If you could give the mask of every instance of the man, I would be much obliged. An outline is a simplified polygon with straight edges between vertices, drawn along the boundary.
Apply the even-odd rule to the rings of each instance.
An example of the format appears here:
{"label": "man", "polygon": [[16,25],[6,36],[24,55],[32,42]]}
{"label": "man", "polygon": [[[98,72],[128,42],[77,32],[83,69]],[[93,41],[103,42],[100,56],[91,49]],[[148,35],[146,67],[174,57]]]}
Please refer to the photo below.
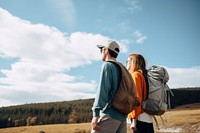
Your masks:
{"label": "man", "polygon": [[99,48],[102,55],[102,60],[103,62],[100,75],[100,79],[99,83],[95,100],[92,108],[93,112],[93,116],[91,124],[92,128],[91,133],[125,133],[127,132],[126,125],[126,119],[127,115],[121,113],[112,107],[112,102],[113,96],[116,92],[120,83],[121,79],[121,71],[119,67],[115,64],[108,61],[116,61],[116,59],[118,55],[120,50],[119,46],[117,42],[112,40],[107,41],[104,45],[97,45],[98,49]]}

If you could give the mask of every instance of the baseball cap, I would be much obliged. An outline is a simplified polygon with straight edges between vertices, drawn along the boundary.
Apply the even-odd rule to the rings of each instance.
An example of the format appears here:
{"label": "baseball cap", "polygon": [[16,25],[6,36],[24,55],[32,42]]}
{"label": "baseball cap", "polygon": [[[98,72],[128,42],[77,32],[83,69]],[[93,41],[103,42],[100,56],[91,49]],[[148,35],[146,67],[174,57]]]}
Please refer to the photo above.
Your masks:
{"label": "baseball cap", "polygon": [[105,47],[113,51],[118,54],[120,52],[119,48],[120,50],[119,45],[116,41],[112,40],[108,40],[106,43],[101,45],[97,45],[97,47],[101,49]]}

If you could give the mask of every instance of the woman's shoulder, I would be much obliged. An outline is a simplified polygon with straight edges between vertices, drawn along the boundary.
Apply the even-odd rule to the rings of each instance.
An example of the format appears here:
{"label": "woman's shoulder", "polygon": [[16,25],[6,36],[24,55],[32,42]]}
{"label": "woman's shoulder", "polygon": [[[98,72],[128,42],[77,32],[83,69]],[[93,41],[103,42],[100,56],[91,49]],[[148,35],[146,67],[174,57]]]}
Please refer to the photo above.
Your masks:
{"label": "woman's shoulder", "polygon": [[143,75],[140,71],[136,71],[132,73],[133,76],[137,76],[138,77],[143,76]]}
{"label": "woman's shoulder", "polygon": [[141,72],[137,71],[136,71],[132,73],[132,78],[133,76],[135,80],[136,79],[145,80],[144,76]]}

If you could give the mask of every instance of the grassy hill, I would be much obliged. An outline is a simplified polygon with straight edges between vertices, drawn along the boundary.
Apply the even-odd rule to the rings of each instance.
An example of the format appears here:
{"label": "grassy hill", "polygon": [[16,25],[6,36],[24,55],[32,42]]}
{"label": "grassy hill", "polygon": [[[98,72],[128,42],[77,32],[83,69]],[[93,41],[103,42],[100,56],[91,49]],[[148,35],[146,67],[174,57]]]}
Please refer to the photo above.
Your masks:
{"label": "grassy hill", "polygon": [[46,103],[26,104],[17,106],[5,107],[0,108],[0,128],[18,126],[23,126],[27,125],[28,121],[32,118],[36,117],[37,118],[33,125],[38,125],[55,124],[76,123],[83,123],[88,122],[91,120],[92,116],[91,117],[92,112],[91,109],[94,99],[86,99],[84,100],[76,100],[72,101],[56,102]]}
{"label": "grassy hill", "polygon": [[171,103],[171,107],[174,108],[181,105],[189,104],[193,103],[200,102],[200,87],[196,87],[198,88],[185,88],[171,89],[174,95],[175,96],[171,96],[170,99]]}
{"label": "grassy hill", "polygon": [[[0,128],[11,127],[21,126],[32,125],[39,125],[60,124],[82,123],[87,123],[91,121],[92,117],[92,113],[91,108],[94,101],[94,99],[81,99],[79,100],[68,101],[58,102],[43,103],[27,104],[15,106],[5,107],[0,108]],[[172,108],[174,108],[178,106],[187,104],[200,102],[200,87],[198,88],[187,88],[171,89],[174,94],[174,95],[171,99],[171,104]]]}
{"label": "grassy hill", "polygon": [[[164,118],[163,116],[164,121],[164,125],[158,117],[157,119],[159,122],[160,130],[157,130],[157,126],[155,125],[154,124],[155,132],[158,133],[173,133],[177,132],[182,133],[199,133],[200,131],[200,103],[195,103],[197,104],[192,104],[181,106],[166,112]],[[42,131],[46,133],[89,133],[90,131],[90,123],[81,123],[79,124],[60,124],[32,126],[26,126],[18,127],[6,128],[0,129],[0,133],[40,133],[40,131]],[[128,124],[127,129],[128,129],[128,133],[132,133],[131,132]]]}

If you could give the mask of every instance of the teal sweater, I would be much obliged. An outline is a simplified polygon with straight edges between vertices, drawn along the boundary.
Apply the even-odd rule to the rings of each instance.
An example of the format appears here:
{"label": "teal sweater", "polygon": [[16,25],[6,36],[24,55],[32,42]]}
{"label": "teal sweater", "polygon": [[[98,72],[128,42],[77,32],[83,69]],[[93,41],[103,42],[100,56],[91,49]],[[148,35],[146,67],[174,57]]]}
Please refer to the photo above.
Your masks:
{"label": "teal sweater", "polygon": [[[92,108],[93,112],[93,116],[100,116],[100,111],[114,119],[120,120],[121,121],[125,121],[127,116],[119,112],[115,109],[113,108],[111,103],[112,97],[115,94],[121,80],[121,71],[119,67],[117,65],[110,62],[104,62],[102,65],[100,76],[100,80],[99,83],[95,100]],[[107,103],[109,103],[107,107],[106,106]]]}

